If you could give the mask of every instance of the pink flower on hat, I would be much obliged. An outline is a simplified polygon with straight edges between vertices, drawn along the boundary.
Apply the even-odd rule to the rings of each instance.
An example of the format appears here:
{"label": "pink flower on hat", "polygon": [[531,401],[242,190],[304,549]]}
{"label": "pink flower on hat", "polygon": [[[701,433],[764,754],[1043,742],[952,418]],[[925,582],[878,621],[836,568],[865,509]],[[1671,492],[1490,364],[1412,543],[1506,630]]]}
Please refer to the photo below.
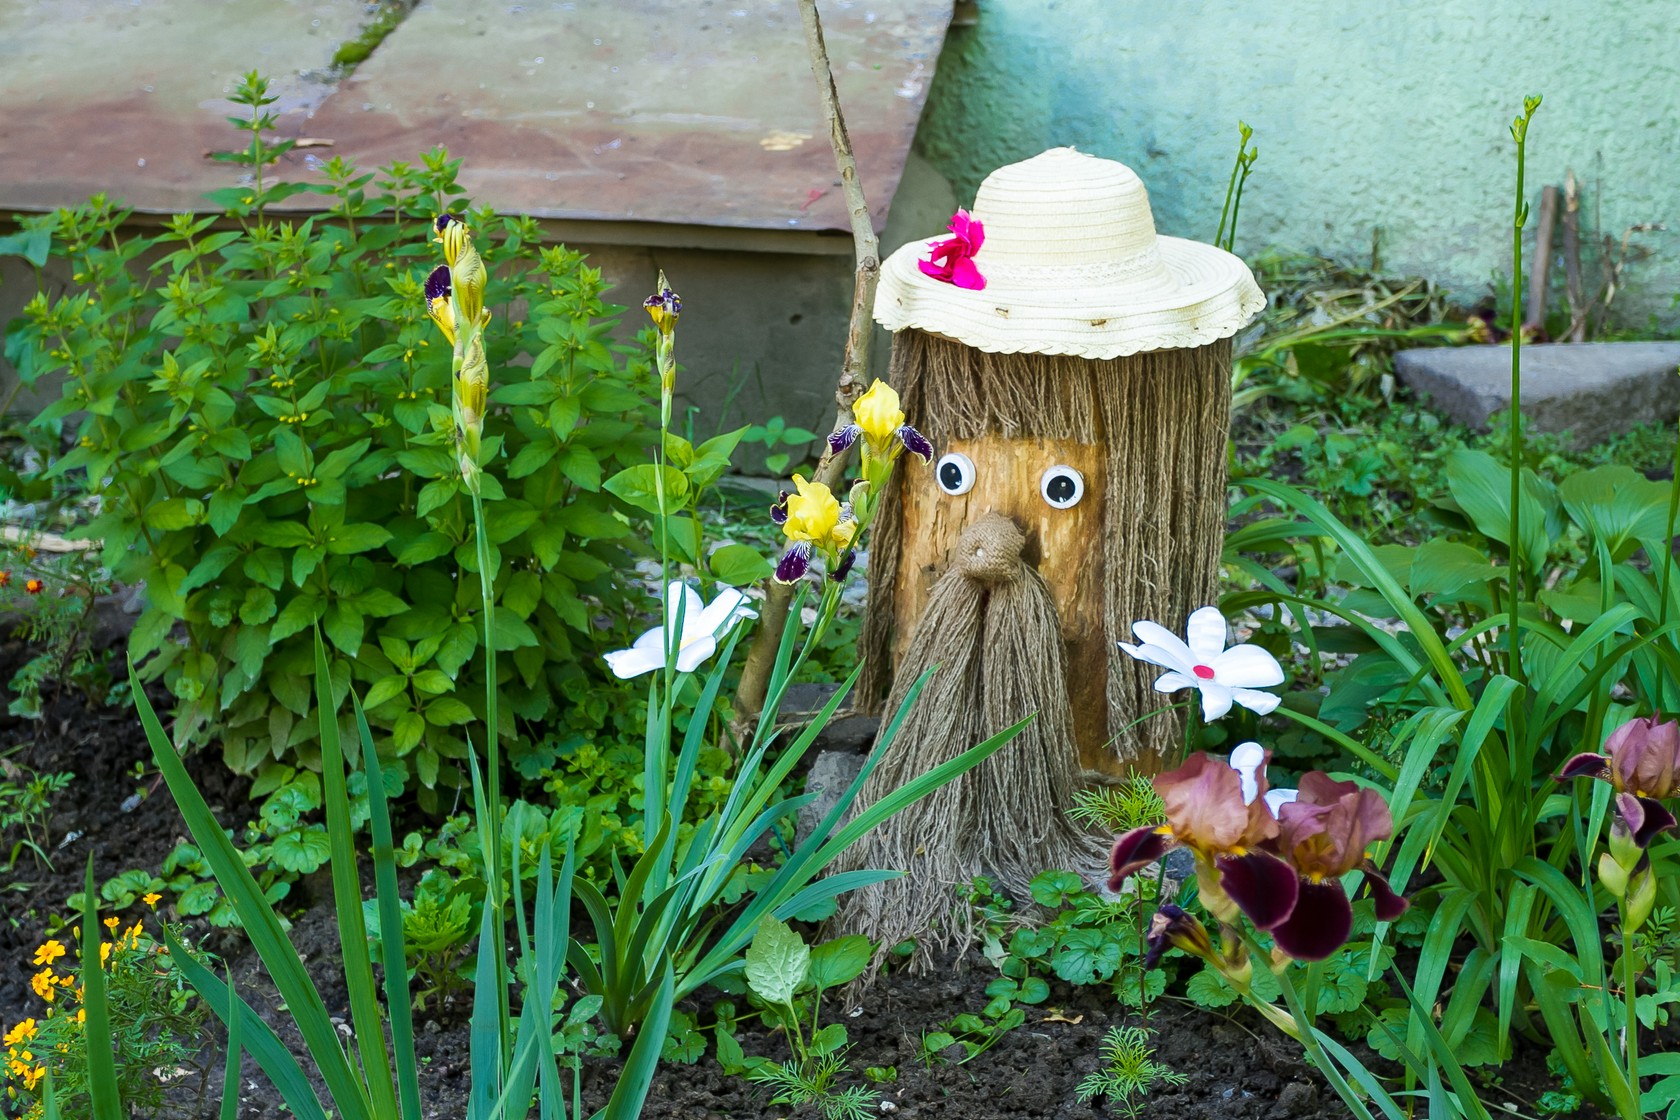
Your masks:
{"label": "pink flower on hat", "polygon": [[984,243],[984,225],[967,211],[959,208],[948,225],[954,237],[928,243],[931,250],[929,258],[918,262],[919,269],[927,276],[969,290],[983,290],[987,283],[972,260]]}

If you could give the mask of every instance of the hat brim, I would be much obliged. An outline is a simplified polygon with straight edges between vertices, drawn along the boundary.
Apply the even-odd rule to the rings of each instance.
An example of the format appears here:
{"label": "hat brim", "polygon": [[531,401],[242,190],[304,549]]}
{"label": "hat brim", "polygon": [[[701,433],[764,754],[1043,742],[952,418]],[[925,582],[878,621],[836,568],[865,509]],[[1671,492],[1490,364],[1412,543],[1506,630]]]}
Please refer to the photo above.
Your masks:
{"label": "hat brim", "polygon": [[[969,290],[926,276],[917,265],[928,253],[925,239],[902,246],[883,264],[873,318],[890,331],[914,328],[947,336],[976,349],[994,353],[1043,353],[1106,360],[1146,351],[1195,348],[1236,334],[1266,306],[1266,298],[1241,258],[1213,246],[1180,238],[1158,237],[1161,260],[1176,284],[1165,289],[1116,283],[1073,286],[1066,279],[1052,286],[1040,282],[1029,286],[989,276],[986,289]],[[983,276],[986,272],[983,249],[974,259]]]}

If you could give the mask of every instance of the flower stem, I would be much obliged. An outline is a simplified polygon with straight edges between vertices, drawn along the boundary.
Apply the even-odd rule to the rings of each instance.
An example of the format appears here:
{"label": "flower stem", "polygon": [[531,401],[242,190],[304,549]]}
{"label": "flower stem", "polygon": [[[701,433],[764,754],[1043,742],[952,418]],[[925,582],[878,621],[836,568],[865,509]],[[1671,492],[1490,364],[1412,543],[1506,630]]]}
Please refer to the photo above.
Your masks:
{"label": "flower stem", "polygon": [[1626,902],[1619,905],[1622,934],[1622,955],[1625,1015],[1624,1032],[1624,1051],[1631,1109],[1627,1120],[1638,1120],[1643,1114],[1639,1067],[1638,1021],[1636,988],[1638,976],[1636,955],[1633,949],[1633,931],[1627,920]]}
{"label": "flower stem", "polygon": [[[1528,214],[1525,192],[1525,161],[1527,128],[1540,103],[1538,96],[1524,100],[1524,113],[1513,122],[1512,133],[1516,143],[1516,181],[1512,233],[1511,359],[1509,425],[1510,492],[1509,532],[1510,604],[1508,628],[1510,674],[1520,685],[1526,681],[1520,655],[1520,618],[1523,568],[1521,518],[1523,439],[1521,401],[1521,370],[1520,359],[1523,327],[1520,294],[1522,279],[1522,237]],[[1520,721],[1518,693],[1512,693],[1512,720]]]}
{"label": "flower stem", "polygon": [[486,783],[487,803],[491,816],[489,840],[484,854],[488,895],[485,904],[492,907],[496,916],[493,926],[499,939],[493,953],[496,965],[498,994],[498,1021],[501,1034],[501,1055],[505,1076],[512,1059],[511,1015],[507,961],[500,947],[508,889],[502,878],[500,851],[503,815],[501,796],[501,758],[499,741],[498,680],[494,617],[494,575],[482,497],[475,486],[470,491],[473,511],[483,619],[486,675]]}

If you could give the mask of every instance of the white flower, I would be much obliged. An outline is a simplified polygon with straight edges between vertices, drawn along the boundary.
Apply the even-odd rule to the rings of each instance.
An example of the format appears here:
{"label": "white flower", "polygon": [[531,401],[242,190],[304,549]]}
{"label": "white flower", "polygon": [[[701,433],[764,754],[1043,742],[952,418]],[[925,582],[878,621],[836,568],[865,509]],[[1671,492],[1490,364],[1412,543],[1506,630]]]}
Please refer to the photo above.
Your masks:
{"label": "white flower", "polygon": [[1141,645],[1119,644],[1120,648],[1132,657],[1170,670],[1155,681],[1154,690],[1168,694],[1189,687],[1200,690],[1204,717],[1209,722],[1224,717],[1235,703],[1263,715],[1272,712],[1280,702],[1279,696],[1255,689],[1282,683],[1285,675],[1278,661],[1267,651],[1249,643],[1224,649],[1228,623],[1216,608],[1209,606],[1196,610],[1187,621],[1187,642],[1153,621],[1138,621],[1132,628]]}
{"label": "white flower", "polygon": [[[1251,804],[1259,793],[1258,778],[1265,764],[1265,750],[1256,742],[1250,741],[1238,745],[1229,756],[1229,766],[1238,772],[1241,778],[1244,805]],[[1298,790],[1275,788],[1267,791],[1263,798],[1273,818],[1278,817],[1281,805],[1298,800]]]}
{"label": "white flower", "polygon": [[680,639],[676,644],[675,666],[679,672],[692,672],[716,651],[718,643],[740,620],[758,617],[756,611],[746,606],[744,593],[732,587],[723,587],[709,606],[695,590],[685,584],[672,584],[667,587],[667,607],[664,626],[651,629],[642,634],[630,648],[604,654],[610,669],[621,679],[629,679],[666,666],[667,628],[674,633],[680,605],[682,614]]}

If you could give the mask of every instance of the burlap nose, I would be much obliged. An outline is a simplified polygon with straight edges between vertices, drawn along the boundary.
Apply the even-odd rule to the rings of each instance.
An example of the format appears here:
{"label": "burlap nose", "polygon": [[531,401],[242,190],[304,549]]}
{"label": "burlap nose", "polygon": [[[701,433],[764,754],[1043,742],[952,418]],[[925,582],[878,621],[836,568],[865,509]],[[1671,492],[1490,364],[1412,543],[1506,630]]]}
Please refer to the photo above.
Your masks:
{"label": "burlap nose", "polygon": [[957,566],[967,577],[988,587],[1013,582],[1020,578],[1023,566],[1021,555],[1026,539],[1024,534],[1010,518],[994,512],[987,514],[974,524],[966,527],[960,535],[954,559]]}

